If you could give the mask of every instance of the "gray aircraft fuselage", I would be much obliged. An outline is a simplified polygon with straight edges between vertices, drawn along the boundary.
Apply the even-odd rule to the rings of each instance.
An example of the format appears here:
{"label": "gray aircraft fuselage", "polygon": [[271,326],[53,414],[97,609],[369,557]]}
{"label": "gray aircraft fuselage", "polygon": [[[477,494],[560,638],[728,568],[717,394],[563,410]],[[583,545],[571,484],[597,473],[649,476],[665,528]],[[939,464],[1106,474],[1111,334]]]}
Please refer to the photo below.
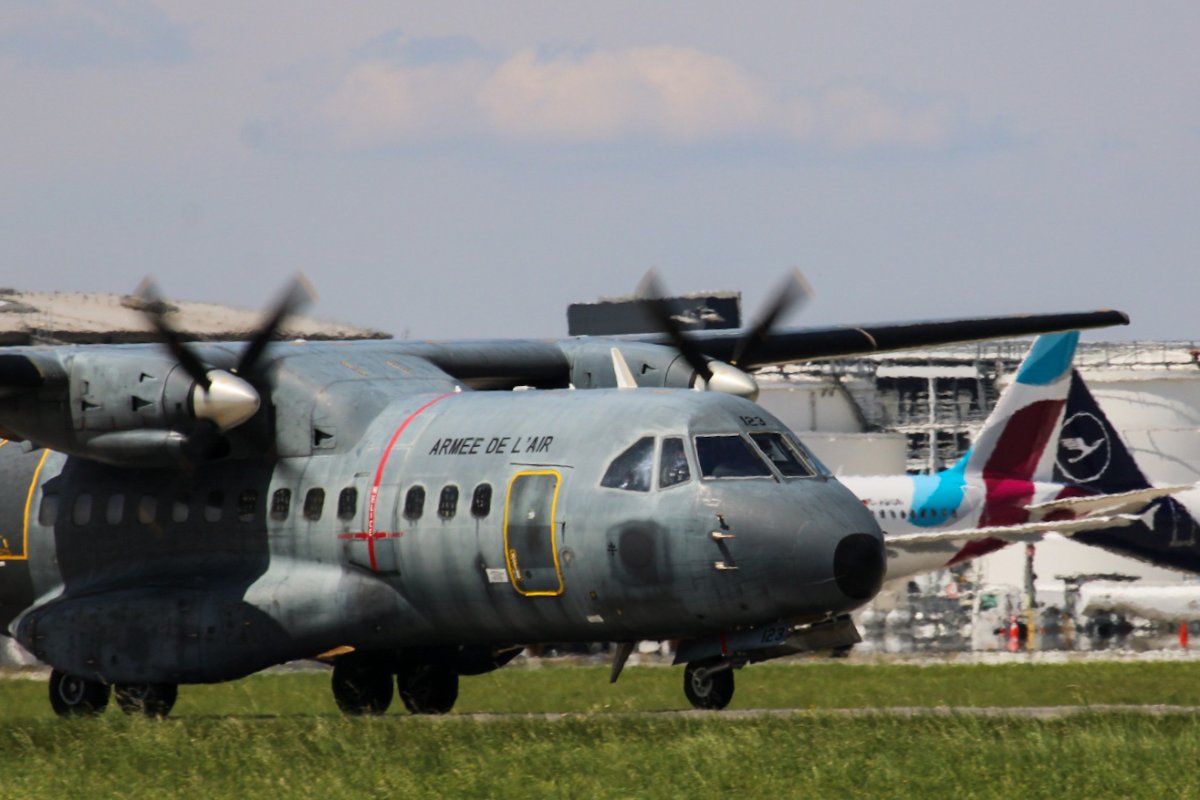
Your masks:
{"label": "gray aircraft fuselage", "polygon": [[[0,447],[0,525],[10,542],[21,536],[26,560],[7,560],[0,572],[0,620],[30,652],[64,672],[112,683],[190,683],[232,679],[280,662],[347,647],[363,650],[572,641],[686,639],[780,621],[815,622],[851,611],[875,594],[882,572],[882,536],[873,518],[849,491],[821,470],[813,477],[701,478],[693,437],[787,430],[755,404],[735,397],[685,390],[523,392],[440,392],[396,397],[359,432],[332,428],[327,456],[316,442],[311,456],[205,464],[192,472],[121,468],[45,450],[24,451],[16,442]],[[685,442],[689,479],[640,491],[600,485],[614,459],[644,436]]]}
{"label": "gray aircraft fuselage", "polygon": [[784,292],[747,332],[684,332],[664,304],[646,299],[661,335],[553,340],[446,342],[275,342],[286,318],[305,302],[299,279],[279,299],[247,342],[187,343],[168,320],[170,308],[149,285],[135,298],[161,344],[12,347],[0,355],[0,521],[0,626],[51,668],[48,699],[59,715],[100,713],[113,696],[124,711],[169,714],[180,684],[231,679],[295,658],[319,658],[332,664],[331,690],[345,713],[384,713],[396,693],[413,713],[444,713],[454,707],[460,677],[502,667],[523,645],[570,641],[614,641],[613,681],[638,639],[678,639],[686,696],[696,708],[723,709],[734,693],[734,668],[804,650],[846,647],[859,639],[847,613],[876,594],[886,566],[882,535],[872,515],[774,418],[751,401],[759,387],[745,370],[796,359],[1127,322],[1121,312],[1103,311],[771,332],[773,321],[795,293]]}

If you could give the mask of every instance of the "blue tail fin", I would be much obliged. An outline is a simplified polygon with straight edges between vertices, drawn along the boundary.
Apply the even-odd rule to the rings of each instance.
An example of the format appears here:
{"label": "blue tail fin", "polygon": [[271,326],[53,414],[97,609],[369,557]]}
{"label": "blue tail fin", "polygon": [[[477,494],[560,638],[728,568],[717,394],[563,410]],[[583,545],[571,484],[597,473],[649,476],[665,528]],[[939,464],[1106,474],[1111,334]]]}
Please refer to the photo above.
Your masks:
{"label": "blue tail fin", "polygon": [[1077,371],[1073,369],[1054,470],[1054,480],[1059,483],[1070,484],[1099,493],[1115,493],[1147,488],[1150,484]]}
{"label": "blue tail fin", "polygon": [[[1091,492],[1116,493],[1148,488],[1151,484],[1077,372],[1073,372],[1054,472],[1056,481]],[[1138,523],[1133,526],[1078,533],[1074,539],[1167,567],[1200,573],[1200,526],[1185,507],[1172,496],[1153,501],[1153,515],[1145,517],[1151,524]]]}

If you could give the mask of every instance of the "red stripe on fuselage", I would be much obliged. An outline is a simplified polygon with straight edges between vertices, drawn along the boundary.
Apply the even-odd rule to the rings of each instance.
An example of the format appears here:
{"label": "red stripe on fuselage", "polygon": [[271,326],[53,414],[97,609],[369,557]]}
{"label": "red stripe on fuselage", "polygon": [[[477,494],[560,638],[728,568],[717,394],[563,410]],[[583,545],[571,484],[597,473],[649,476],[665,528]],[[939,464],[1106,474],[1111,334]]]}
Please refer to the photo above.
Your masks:
{"label": "red stripe on fuselage", "polygon": [[369,498],[367,520],[367,529],[364,533],[341,534],[338,539],[365,539],[368,544],[369,565],[372,571],[378,571],[375,550],[375,542],[382,538],[399,538],[403,533],[375,533],[376,505],[380,487],[386,465],[394,447],[406,428],[423,412],[454,393],[446,393],[426,403],[411,414],[399,425],[386,446],[376,470]]}

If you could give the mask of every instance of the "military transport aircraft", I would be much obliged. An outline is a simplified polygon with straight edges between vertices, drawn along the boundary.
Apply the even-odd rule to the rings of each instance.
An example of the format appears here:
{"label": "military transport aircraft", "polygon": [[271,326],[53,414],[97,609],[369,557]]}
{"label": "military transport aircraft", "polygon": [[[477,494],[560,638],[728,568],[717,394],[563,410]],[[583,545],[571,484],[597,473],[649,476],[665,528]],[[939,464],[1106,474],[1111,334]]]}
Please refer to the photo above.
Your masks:
{"label": "military transport aircraft", "polygon": [[382,713],[397,690],[407,709],[417,713],[446,713],[455,703],[460,677],[498,668],[529,643],[575,641],[617,641],[613,680],[638,639],[679,639],[686,695],[696,707],[722,708],[733,696],[733,667],[789,653],[858,641],[848,613],[875,595],[885,570],[882,537],[874,516],[818,463],[784,425],[750,400],[757,388],[745,369],[785,361],[1129,322],[1113,311],[770,332],[787,301],[783,295],[748,332],[683,332],[657,297],[645,301],[664,334],[538,341],[270,343],[305,296],[298,284],[285,294],[249,343],[184,344],[152,288],[141,295],[164,344],[19,347],[0,352],[0,500],[0,625],[52,669],[49,700],[58,714],[96,713],[115,695],[123,710],[168,714],[180,684],[230,680],[288,660],[318,657],[332,663],[333,698],[348,713]]}

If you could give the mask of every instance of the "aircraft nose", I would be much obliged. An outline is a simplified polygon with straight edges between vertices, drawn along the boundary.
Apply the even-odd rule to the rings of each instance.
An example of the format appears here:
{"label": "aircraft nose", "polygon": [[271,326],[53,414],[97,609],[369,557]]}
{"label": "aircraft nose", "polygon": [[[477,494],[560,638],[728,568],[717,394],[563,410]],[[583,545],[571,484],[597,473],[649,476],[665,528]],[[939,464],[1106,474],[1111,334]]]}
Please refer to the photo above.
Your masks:
{"label": "aircraft nose", "polygon": [[880,590],[886,568],[886,553],[881,538],[865,533],[853,533],[843,537],[835,548],[833,563],[835,581],[841,592],[848,597],[855,600],[868,600]]}

